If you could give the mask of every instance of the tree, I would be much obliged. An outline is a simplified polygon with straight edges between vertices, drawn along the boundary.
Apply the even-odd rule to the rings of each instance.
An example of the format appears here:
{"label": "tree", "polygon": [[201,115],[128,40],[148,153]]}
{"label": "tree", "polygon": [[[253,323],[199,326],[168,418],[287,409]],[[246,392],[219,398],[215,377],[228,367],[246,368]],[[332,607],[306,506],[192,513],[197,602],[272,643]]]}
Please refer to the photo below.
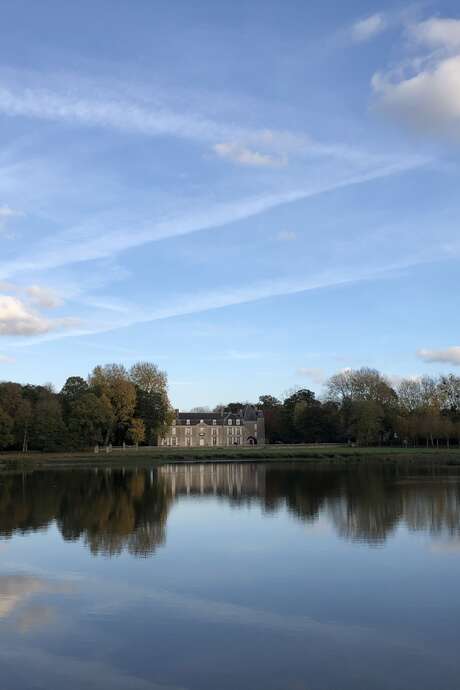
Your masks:
{"label": "tree", "polygon": [[261,408],[264,414],[265,430],[266,439],[268,443],[275,443],[283,440],[283,410],[281,401],[272,395],[262,395],[259,399],[259,407]]}
{"label": "tree", "polygon": [[141,390],[146,393],[157,393],[166,391],[167,387],[167,376],[165,372],[160,370],[155,364],[145,361],[139,361],[132,366],[129,373],[130,380]]}
{"label": "tree", "polygon": [[14,440],[13,429],[13,419],[0,407],[0,449],[5,449],[9,447],[13,444]]}
{"label": "tree", "polygon": [[143,420],[134,418],[131,422],[131,424],[128,430],[128,438],[132,443],[137,444],[143,443],[145,439],[145,428]]}
{"label": "tree", "polygon": [[105,442],[107,445],[113,436],[115,440],[121,441],[124,440],[127,430],[134,415],[136,403],[136,388],[134,384],[131,380],[126,369],[123,365],[115,364],[108,364],[103,366],[97,366],[90,375],[88,383],[91,390],[99,397],[105,396],[110,402],[113,415],[113,422],[111,427],[106,434]]}
{"label": "tree", "polygon": [[136,396],[135,417],[143,421],[144,431],[144,439],[151,445],[155,444],[158,436],[162,434],[172,421],[173,413],[169,401],[167,390],[167,378],[166,373],[160,370],[155,364],[143,361],[135,364],[131,367],[129,374],[131,382],[135,385]]}
{"label": "tree", "polygon": [[62,417],[62,411],[57,397],[49,394],[43,394],[34,407],[30,430],[30,447],[36,450],[47,451],[54,451],[66,449],[68,446],[68,440],[67,430]]}
{"label": "tree", "polygon": [[326,384],[327,394],[327,398],[332,401],[341,402],[345,400],[368,400],[377,402],[383,405],[388,404],[393,404],[397,401],[397,397],[396,393],[385,378],[377,370],[365,367],[358,370],[349,369],[332,376]]}
{"label": "tree", "polygon": [[14,438],[12,444],[16,447],[27,451],[27,440],[30,421],[32,414],[32,403],[24,397],[24,388],[20,384],[9,382],[0,383],[0,405],[13,421],[13,427],[12,431]]}
{"label": "tree", "polygon": [[352,403],[352,420],[351,429],[358,443],[365,446],[376,444],[380,441],[383,430],[383,426],[384,412],[382,406],[377,402],[373,400],[358,400]]}
{"label": "tree", "polygon": [[67,379],[60,393],[60,397],[63,402],[65,408],[67,408],[73,403],[79,399],[88,392],[89,388],[88,383],[82,378],[78,376],[72,376]]}
{"label": "tree", "polygon": [[103,443],[113,425],[114,420],[112,407],[108,398],[104,395],[97,397],[94,393],[88,392],[70,403],[68,413],[67,422],[69,434],[73,446],[79,448],[91,447],[95,444],[99,444]]}

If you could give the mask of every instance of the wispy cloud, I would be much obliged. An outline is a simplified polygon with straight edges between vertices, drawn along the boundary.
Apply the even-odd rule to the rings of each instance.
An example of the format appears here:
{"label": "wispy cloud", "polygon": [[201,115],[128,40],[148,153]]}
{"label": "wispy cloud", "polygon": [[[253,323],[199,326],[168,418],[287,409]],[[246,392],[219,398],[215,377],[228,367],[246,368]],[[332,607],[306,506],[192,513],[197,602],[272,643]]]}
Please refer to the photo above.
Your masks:
{"label": "wispy cloud", "polygon": [[0,354],[0,363],[14,363],[15,361],[15,359],[9,356]]}
{"label": "wispy cloud", "polygon": [[23,215],[21,212],[11,208],[11,207],[4,205],[0,207],[0,236],[8,239],[14,236],[7,230],[7,226],[8,222],[12,219]]}
{"label": "wispy cloud", "polygon": [[34,285],[29,287],[28,287],[26,291],[29,298],[32,303],[39,307],[47,309],[52,309],[62,305],[63,301],[54,291],[46,287],[38,285]]}
{"label": "wispy cloud", "polygon": [[[167,105],[163,94],[156,99],[147,95],[151,92],[151,86],[133,92],[127,84],[119,83],[109,86],[106,82],[91,81],[79,86],[75,75],[67,75],[65,86],[50,75],[41,74],[32,78],[27,74],[16,72],[7,78],[0,73],[0,112],[8,116],[55,122],[71,126],[109,129],[116,132],[151,137],[173,137],[204,145],[220,156],[244,165],[263,167],[285,165],[288,157],[332,157],[350,161],[382,163],[385,157],[371,155],[357,147],[351,147],[343,144],[318,141],[308,133],[302,132],[280,131],[268,127],[252,128],[222,119],[216,119],[188,108]],[[72,93],[67,89],[67,80],[73,84]],[[37,86],[48,82],[50,87]]]}
{"label": "wispy cloud", "polygon": [[8,206],[0,206],[0,220],[2,220],[20,215],[21,215],[20,212],[16,211]]}
{"label": "wispy cloud", "polygon": [[123,132],[153,136],[162,136],[167,135],[207,142],[221,138],[223,133],[235,136],[240,132],[242,136],[246,131],[218,124],[211,120],[188,113],[180,114],[164,107],[160,107],[154,103],[144,104],[112,94],[95,95],[96,86],[85,93],[74,95],[64,90],[14,86],[4,83],[0,88],[0,112],[9,116],[18,116],[37,119],[66,122],[70,124],[109,128]]}
{"label": "wispy cloud", "polygon": [[421,349],[417,351],[417,356],[424,361],[428,363],[442,363],[456,366],[460,366],[460,346],[454,346],[443,349]]}
{"label": "wispy cloud", "polygon": [[213,147],[216,154],[221,158],[229,160],[240,165],[258,167],[279,167],[287,164],[287,157],[276,157],[267,153],[262,153],[258,151],[252,150],[250,148],[233,143],[218,143]]}
{"label": "wispy cloud", "polygon": [[358,21],[352,26],[352,37],[355,42],[364,42],[369,40],[381,33],[387,28],[387,21],[385,15],[381,13],[376,13]]}
{"label": "wispy cloud", "polygon": [[297,233],[293,231],[286,230],[282,230],[276,236],[278,241],[285,242],[292,242],[296,240],[297,238]]}
{"label": "wispy cloud", "polygon": [[302,367],[297,370],[297,374],[301,376],[305,377],[315,384],[322,385],[326,380],[326,375],[323,369],[319,368],[310,368]]}
{"label": "wispy cloud", "polygon": [[51,241],[45,243],[29,256],[3,263],[0,269],[0,279],[6,279],[19,273],[49,269],[70,264],[110,257],[128,249],[149,243],[168,239],[206,230],[216,229],[263,213],[278,206],[295,202],[346,187],[362,184],[390,176],[400,174],[428,163],[426,158],[414,156],[406,159],[398,159],[355,174],[341,176],[323,183],[308,182],[305,187],[295,188],[290,191],[267,194],[209,206],[186,215],[135,228],[131,226],[129,233],[123,226],[103,231],[100,227],[84,225],[67,231]]}
{"label": "wispy cloud", "polygon": [[279,279],[264,281],[241,287],[231,287],[191,294],[187,293],[168,300],[168,306],[150,310],[143,309],[134,304],[126,304],[123,313],[123,317],[117,320],[104,320],[99,316],[96,323],[86,318],[84,327],[77,324],[71,330],[45,334],[28,341],[22,341],[22,346],[38,342],[42,342],[64,337],[84,336],[124,329],[134,325],[191,315],[254,302],[261,300],[286,296],[320,289],[350,285],[363,281],[385,279],[394,272],[420,263],[415,260],[361,270],[353,268],[331,270],[317,273],[307,278]]}

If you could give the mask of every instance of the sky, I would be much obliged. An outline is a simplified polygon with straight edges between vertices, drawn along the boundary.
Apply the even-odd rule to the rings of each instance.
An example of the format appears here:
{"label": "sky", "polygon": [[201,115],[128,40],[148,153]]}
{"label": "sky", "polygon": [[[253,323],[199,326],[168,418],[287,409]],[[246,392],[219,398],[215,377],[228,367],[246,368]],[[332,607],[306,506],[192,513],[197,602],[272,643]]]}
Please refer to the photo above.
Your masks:
{"label": "sky", "polygon": [[357,1],[253,0],[228,3],[205,0],[97,0],[0,1],[0,380],[54,384],[58,390],[69,375],[85,376],[98,363],[152,361],[168,373],[171,402],[181,409],[236,400],[256,400],[262,394],[281,396],[294,387],[308,387],[320,395],[326,378],[339,370],[364,366],[380,369],[395,382],[402,377],[458,371],[460,356],[458,267],[460,255],[460,10],[456,1],[414,3]]}

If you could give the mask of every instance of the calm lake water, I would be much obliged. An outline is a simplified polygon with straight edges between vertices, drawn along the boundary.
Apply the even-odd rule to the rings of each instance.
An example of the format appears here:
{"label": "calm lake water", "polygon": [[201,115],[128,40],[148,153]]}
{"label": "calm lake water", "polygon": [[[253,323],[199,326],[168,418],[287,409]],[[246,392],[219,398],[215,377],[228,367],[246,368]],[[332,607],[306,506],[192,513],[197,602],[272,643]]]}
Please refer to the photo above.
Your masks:
{"label": "calm lake water", "polygon": [[0,475],[0,690],[141,690],[186,688],[196,690],[457,690],[460,686],[460,475],[456,470],[364,467],[347,469],[331,466],[243,465],[168,466],[156,470],[35,472],[23,475]]}

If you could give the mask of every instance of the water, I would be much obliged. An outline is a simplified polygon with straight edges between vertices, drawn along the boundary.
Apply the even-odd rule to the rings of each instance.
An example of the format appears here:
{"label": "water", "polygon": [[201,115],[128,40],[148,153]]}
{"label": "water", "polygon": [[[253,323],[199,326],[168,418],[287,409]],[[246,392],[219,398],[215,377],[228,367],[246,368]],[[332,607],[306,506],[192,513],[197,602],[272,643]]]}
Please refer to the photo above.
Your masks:
{"label": "water", "polygon": [[218,690],[458,690],[460,684],[459,635],[460,529],[460,476],[456,470],[365,467],[350,469],[289,464],[171,466],[157,470],[37,472],[23,475],[0,475],[0,690],[97,690],[207,689]]}

